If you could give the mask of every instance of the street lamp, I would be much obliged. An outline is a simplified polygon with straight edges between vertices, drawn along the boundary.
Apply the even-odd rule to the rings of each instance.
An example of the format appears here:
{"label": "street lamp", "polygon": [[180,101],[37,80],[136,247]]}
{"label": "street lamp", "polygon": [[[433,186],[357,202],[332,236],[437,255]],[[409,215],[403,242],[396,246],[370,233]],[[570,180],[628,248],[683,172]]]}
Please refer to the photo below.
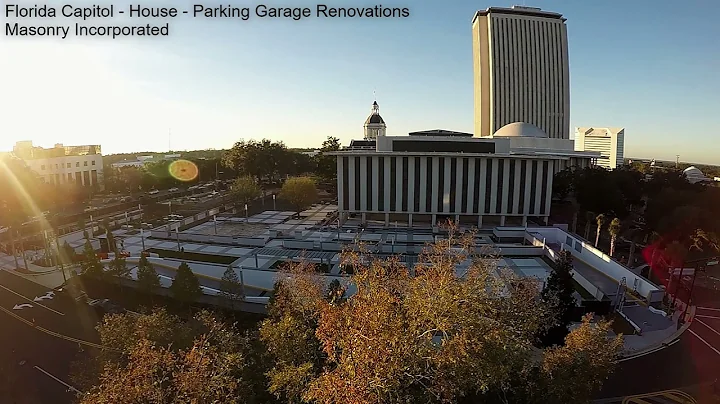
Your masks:
{"label": "street lamp", "polygon": [[244,205],[246,216],[246,221],[247,223],[249,219],[248,214],[248,205],[246,204]]}
{"label": "street lamp", "polygon": [[273,203],[273,209],[275,212],[276,208],[276,194],[274,194],[272,195]]}

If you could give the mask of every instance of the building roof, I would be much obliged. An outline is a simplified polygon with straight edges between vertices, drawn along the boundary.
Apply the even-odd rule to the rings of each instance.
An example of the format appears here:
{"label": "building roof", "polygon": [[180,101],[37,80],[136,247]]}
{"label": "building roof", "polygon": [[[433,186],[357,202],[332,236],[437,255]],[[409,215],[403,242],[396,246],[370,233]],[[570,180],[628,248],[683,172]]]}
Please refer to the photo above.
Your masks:
{"label": "building roof", "polygon": [[486,16],[489,14],[507,14],[523,16],[540,17],[555,19],[559,19],[566,22],[566,19],[562,17],[562,14],[548,11],[544,11],[539,8],[534,7],[518,6],[516,5],[511,8],[497,7],[490,7],[485,10],[478,10],[474,16],[473,22],[480,16]]}
{"label": "building roof", "polygon": [[365,122],[366,126],[368,124],[385,124],[385,123],[382,117],[378,114],[371,114],[367,119]]}
{"label": "building roof", "polygon": [[704,175],[701,170],[700,170],[694,166],[690,166],[683,171],[683,175],[686,177],[687,181],[694,184],[695,183],[706,181],[710,181],[710,179]]}
{"label": "building roof", "polygon": [[438,129],[430,130],[412,132],[409,133],[410,136],[443,136],[464,137],[473,137],[473,134],[469,133],[460,132]]}
{"label": "building roof", "polygon": [[534,125],[528,123],[522,122],[515,122],[506,125],[502,127],[493,134],[493,137],[523,137],[544,138],[548,138],[547,134],[542,131],[541,129]]}

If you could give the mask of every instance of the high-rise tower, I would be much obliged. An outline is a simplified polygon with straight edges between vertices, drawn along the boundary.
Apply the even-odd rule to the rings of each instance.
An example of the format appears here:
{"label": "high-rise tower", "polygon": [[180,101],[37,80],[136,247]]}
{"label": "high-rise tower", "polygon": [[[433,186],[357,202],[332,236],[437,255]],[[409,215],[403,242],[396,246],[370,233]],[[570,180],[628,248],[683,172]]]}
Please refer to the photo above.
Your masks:
{"label": "high-rise tower", "polygon": [[549,138],[569,139],[569,77],[568,48],[566,20],[561,14],[543,11],[538,8],[515,6],[511,8],[500,8],[492,7],[476,13],[472,23],[473,44],[475,122],[475,136],[491,136],[500,128],[510,123],[521,122],[533,124],[545,132]]}

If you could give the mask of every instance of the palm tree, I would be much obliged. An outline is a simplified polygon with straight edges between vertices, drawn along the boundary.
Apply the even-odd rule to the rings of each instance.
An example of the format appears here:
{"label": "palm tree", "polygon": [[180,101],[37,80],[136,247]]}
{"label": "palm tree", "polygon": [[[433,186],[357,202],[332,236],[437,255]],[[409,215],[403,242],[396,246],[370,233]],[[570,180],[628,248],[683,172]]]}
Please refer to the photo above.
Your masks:
{"label": "palm tree", "polygon": [[600,235],[602,227],[605,222],[605,215],[601,213],[601,214],[597,215],[596,220],[597,225],[596,238],[594,246],[597,248],[597,247],[599,243]]}
{"label": "palm tree", "polygon": [[618,218],[614,218],[611,222],[608,228],[609,233],[611,238],[610,249],[610,253],[611,258],[614,254],[617,237],[620,231],[621,227],[621,223]]}
{"label": "palm tree", "polygon": [[586,212],[585,218],[586,222],[585,226],[584,239],[589,241],[589,237],[591,228],[591,224],[594,219],[595,219],[595,215],[593,212],[587,211]]}

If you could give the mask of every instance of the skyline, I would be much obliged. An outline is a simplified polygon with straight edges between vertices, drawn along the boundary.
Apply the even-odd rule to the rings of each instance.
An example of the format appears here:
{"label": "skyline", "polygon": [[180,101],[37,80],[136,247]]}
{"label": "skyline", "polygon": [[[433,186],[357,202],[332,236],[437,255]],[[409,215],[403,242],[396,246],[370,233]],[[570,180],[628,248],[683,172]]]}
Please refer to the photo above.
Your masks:
{"label": "skyline", "polygon": [[[439,128],[474,133],[471,19],[476,11],[492,6],[511,7],[512,2],[459,2],[449,5],[434,1],[415,1],[409,18],[372,20],[236,21],[173,20],[170,38],[125,40],[20,40],[4,38],[0,42],[0,86],[7,95],[0,102],[0,150],[11,150],[16,140],[33,140],[34,144],[50,148],[54,144],[102,144],[104,154],[137,151],[167,151],[169,130],[172,134],[172,150],[228,148],[237,140],[270,138],[293,147],[318,147],[327,136],[337,136],[344,145],[362,136],[362,126],[370,111],[374,89],[389,135],[404,135],[413,131]],[[677,153],[682,161],[720,165],[710,148],[694,146],[714,141],[707,129],[720,125],[716,112],[720,79],[711,71],[720,61],[711,41],[720,31],[712,22],[713,9],[720,11],[718,3],[699,1],[663,5],[641,0],[628,5],[617,1],[592,4],[545,0],[525,4],[562,14],[568,21],[570,72],[570,134],[578,126],[617,126],[626,128],[626,157],[674,161]],[[293,1],[291,5],[308,5],[308,1]],[[384,7],[405,6],[392,1]],[[178,8],[191,3],[179,1]]]}

